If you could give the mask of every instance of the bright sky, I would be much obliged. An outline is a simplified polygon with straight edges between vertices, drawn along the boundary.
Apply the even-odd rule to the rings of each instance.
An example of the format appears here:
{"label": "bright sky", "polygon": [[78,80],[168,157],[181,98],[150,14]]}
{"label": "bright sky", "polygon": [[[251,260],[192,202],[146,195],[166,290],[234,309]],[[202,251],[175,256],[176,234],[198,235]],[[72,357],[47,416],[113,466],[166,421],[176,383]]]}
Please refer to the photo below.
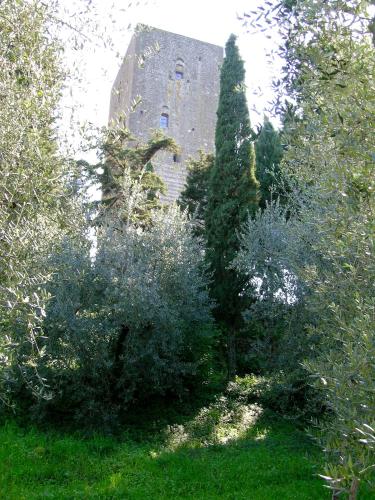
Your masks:
{"label": "bright sky", "polygon": [[[248,102],[253,126],[261,122],[269,100],[272,98],[271,82],[280,69],[280,62],[276,57],[274,65],[270,65],[266,54],[277,48],[277,39],[267,38],[263,33],[253,34],[246,33],[238,16],[253,9],[260,0],[182,0],[141,0],[132,2],[131,0],[92,0],[91,4],[97,11],[98,32],[104,29],[110,32],[113,43],[113,49],[109,49],[97,44],[89,44],[81,51],[68,51],[68,61],[70,65],[76,63],[80,68],[80,72],[83,76],[81,88],[74,87],[73,99],[81,104],[78,119],[82,121],[88,121],[97,126],[107,125],[111,87],[125,53],[134,28],[138,22],[208,42],[224,46],[230,34],[235,33],[238,37],[238,43],[241,55],[245,62],[246,72],[246,83],[248,87]],[[71,8],[77,0],[64,0],[64,6]],[[88,4],[91,0],[82,0]]]}

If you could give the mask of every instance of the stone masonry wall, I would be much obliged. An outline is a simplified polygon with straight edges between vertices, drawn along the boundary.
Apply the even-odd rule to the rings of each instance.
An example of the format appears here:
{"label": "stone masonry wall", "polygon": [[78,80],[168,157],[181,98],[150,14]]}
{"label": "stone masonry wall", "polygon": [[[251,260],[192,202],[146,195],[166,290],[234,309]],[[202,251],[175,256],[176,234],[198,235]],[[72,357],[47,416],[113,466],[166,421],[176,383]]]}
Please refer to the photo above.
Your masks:
{"label": "stone masonry wall", "polygon": [[[181,154],[177,157],[171,153],[163,152],[158,153],[153,162],[156,170],[166,183],[168,191],[165,200],[169,202],[177,199],[184,185],[186,177],[186,161],[189,156],[196,156],[199,149],[209,152],[214,152],[214,139],[219,90],[219,77],[223,54],[221,47],[154,28],[149,28],[134,34],[112,89],[110,112],[110,120],[121,120],[138,139],[146,141],[150,136],[152,129],[159,129],[161,113],[168,114],[168,128],[163,129],[166,134],[174,138],[181,148]],[[132,113],[131,108],[138,95],[141,100]],[[177,79],[176,71],[184,73],[181,79]]]}

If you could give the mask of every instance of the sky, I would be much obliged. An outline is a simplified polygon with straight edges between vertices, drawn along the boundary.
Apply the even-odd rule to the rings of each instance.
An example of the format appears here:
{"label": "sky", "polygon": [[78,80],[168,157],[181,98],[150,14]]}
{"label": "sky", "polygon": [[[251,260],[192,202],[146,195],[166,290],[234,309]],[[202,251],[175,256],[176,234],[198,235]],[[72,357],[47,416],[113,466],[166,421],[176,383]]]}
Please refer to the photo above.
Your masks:
{"label": "sky", "polygon": [[[68,28],[66,32],[66,49],[67,66],[78,68],[79,84],[75,82],[66,88],[65,105],[68,109],[72,103],[79,104],[76,119],[81,123],[87,121],[98,127],[108,124],[109,103],[111,88],[130,40],[133,30],[137,23],[141,23],[218,45],[224,46],[230,34],[235,33],[238,37],[238,44],[241,56],[245,62],[247,94],[252,126],[263,122],[263,114],[273,96],[271,88],[272,79],[280,72],[281,61],[276,57],[271,65],[267,54],[277,49],[277,33],[268,38],[264,33],[251,34],[247,32],[238,16],[253,9],[261,0],[141,0],[137,1],[125,0],[63,0],[64,6],[69,13],[71,22],[87,36],[82,48],[75,50],[72,46],[71,39],[74,33]],[[77,15],[77,6],[87,5],[90,12],[90,20],[84,16]]]}

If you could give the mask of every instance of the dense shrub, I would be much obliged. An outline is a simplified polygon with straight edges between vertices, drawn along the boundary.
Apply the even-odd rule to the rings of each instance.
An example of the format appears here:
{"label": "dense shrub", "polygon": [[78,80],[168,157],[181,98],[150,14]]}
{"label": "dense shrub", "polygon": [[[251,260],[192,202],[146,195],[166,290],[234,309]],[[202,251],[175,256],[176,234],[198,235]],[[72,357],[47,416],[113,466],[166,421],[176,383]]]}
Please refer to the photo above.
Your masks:
{"label": "dense shrub", "polygon": [[[306,418],[308,414],[316,414],[321,405],[310,386],[307,371],[302,365],[303,360],[314,357],[319,338],[318,334],[310,332],[307,325],[314,321],[314,317],[306,308],[306,301],[311,293],[311,289],[300,273],[300,269],[312,265],[319,256],[310,250],[317,237],[316,232],[311,232],[309,225],[301,222],[301,204],[298,208],[299,217],[290,204],[286,208],[275,202],[269,205],[253,219],[249,219],[240,238],[241,248],[233,264],[240,272],[248,276],[248,286],[244,292],[252,295],[253,303],[244,315],[245,325],[241,349],[242,373],[254,372],[265,377],[262,394],[263,402],[268,406],[289,416]],[[307,191],[304,201],[308,201]]]}
{"label": "dense shrub", "polygon": [[[203,263],[203,253],[199,242],[193,235],[185,215],[174,205],[162,211],[155,209],[150,212],[151,224],[147,230],[133,223],[125,222],[121,210],[105,214],[99,233],[99,248],[94,264],[90,262],[89,253],[68,244],[55,258],[59,270],[49,288],[52,298],[49,304],[44,325],[47,332],[46,351],[49,360],[45,365],[45,376],[51,383],[51,400],[43,404],[48,411],[69,412],[81,420],[98,422],[109,419],[111,424],[130,404],[157,395],[171,395],[182,397],[192,385],[206,376],[211,356],[210,350],[214,335]],[[136,210],[136,203],[130,203],[126,210],[131,206]],[[137,189],[131,180],[134,195]],[[145,196],[141,189],[137,195]]]}

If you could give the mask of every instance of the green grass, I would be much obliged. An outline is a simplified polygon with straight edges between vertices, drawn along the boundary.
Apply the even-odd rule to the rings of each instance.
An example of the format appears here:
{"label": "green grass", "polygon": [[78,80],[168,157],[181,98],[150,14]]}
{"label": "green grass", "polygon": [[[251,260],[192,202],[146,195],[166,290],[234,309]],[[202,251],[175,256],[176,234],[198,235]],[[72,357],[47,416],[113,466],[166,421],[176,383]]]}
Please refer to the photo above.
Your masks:
{"label": "green grass", "polygon": [[264,417],[256,406],[227,407],[226,402],[219,400],[178,425],[165,426],[163,430],[150,431],[129,429],[119,437],[96,436],[87,438],[78,435],[20,427],[14,422],[6,423],[0,430],[0,497],[9,500],[54,498],[59,500],[84,498],[111,499],[200,499],[266,500],[326,499],[330,496],[317,476],[321,466],[321,455],[304,434],[288,423]]}

